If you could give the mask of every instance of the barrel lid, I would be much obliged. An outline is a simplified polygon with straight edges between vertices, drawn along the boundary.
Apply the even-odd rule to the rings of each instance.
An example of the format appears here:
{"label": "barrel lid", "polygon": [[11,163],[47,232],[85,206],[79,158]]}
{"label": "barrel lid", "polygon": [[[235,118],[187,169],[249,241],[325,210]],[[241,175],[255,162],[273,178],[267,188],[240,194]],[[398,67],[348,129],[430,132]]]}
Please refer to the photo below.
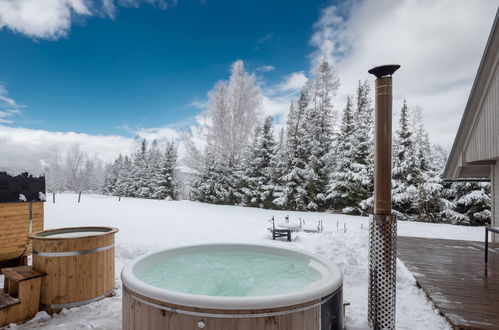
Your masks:
{"label": "barrel lid", "polygon": [[[74,239],[77,238],[84,238],[93,237],[105,234],[114,234],[120,230],[114,227],[92,226],[87,227],[70,227],[56,228],[42,231],[28,235],[29,239],[56,240],[64,240],[70,238]],[[75,234],[79,233],[80,231],[82,234],[81,236],[61,237],[53,237],[56,235],[72,233]],[[85,236],[84,232],[91,233],[91,234]]]}

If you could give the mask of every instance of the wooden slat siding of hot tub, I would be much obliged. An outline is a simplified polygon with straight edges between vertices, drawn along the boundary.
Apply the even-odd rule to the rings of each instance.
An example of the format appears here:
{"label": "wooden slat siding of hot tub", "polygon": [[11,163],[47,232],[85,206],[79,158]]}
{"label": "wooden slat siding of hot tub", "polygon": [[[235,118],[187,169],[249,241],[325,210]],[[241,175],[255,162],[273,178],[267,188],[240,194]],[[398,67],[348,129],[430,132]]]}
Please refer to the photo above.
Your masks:
{"label": "wooden slat siding of hot tub", "polygon": [[133,295],[150,302],[167,307],[204,313],[235,314],[256,314],[269,312],[282,311],[303,307],[317,303],[320,300],[316,300],[302,304],[273,309],[249,310],[220,310],[206,309],[175,305],[155,300],[136,293],[123,286],[123,330],[154,329],[182,330],[186,329],[193,330],[198,329],[196,325],[198,321],[203,320],[206,325],[206,329],[227,330],[313,330],[319,329],[319,307],[304,311],[290,314],[276,316],[242,319],[224,319],[213,317],[200,317],[181,314],[164,311],[147,305],[134,299]]}
{"label": "wooden slat siding of hot tub", "polygon": [[[26,244],[29,243],[27,235],[29,231],[29,203],[25,202],[17,203],[0,203],[0,261],[10,260],[25,255],[31,254],[31,245],[26,251]],[[43,202],[32,202],[32,233],[43,230],[44,207]]]}
{"label": "wooden slat siding of hot tub", "polygon": [[[48,274],[43,281],[42,296],[41,303],[45,305],[74,303],[94,298],[106,293],[115,288],[114,277],[114,248],[104,251],[89,253],[76,256],[56,257],[34,256],[33,261],[34,267]],[[114,233],[80,238],[52,239],[34,239],[34,250],[41,252],[55,252],[86,251],[108,246],[114,243]],[[55,312],[61,309],[48,309],[47,312]]]}

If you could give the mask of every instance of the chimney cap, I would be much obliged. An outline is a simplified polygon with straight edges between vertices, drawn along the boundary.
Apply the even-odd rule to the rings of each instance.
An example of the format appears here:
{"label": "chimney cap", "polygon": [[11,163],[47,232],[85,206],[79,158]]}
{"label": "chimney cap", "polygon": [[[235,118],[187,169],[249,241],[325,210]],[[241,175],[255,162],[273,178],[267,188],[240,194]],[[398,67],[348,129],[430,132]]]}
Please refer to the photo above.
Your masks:
{"label": "chimney cap", "polygon": [[385,65],[381,66],[375,67],[369,70],[368,73],[372,74],[379,78],[386,76],[391,76],[396,70],[400,68],[400,65]]}

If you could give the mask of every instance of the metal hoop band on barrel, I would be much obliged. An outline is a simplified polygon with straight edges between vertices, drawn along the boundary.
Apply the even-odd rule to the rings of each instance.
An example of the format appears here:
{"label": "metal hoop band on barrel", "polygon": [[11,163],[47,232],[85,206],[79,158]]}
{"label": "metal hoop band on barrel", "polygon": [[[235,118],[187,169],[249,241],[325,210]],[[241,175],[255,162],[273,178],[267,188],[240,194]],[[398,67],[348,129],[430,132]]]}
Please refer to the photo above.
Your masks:
{"label": "metal hoop band on barrel", "polygon": [[115,289],[116,288],[113,288],[105,293],[96,297],[89,299],[81,301],[69,303],[61,304],[40,304],[40,306],[44,309],[55,309],[70,308],[79,306],[95,302],[104,298],[110,296],[114,293]]}
{"label": "metal hoop band on barrel", "polygon": [[134,295],[132,291],[128,290],[133,299],[137,301],[147,305],[151,307],[160,309],[169,312],[193,316],[203,317],[224,318],[232,319],[255,318],[268,317],[291,314],[293,313],[300,312],[319,307],[326,303],[335,296],[336,291],[328,296],[327,298],[317,303],[311,305],[293,309],[289,310],[272,312],[265,313],[245,314],[234,314],[212,313],[204,313],[172,308],[154,303],[143,299]]}
{"label": "metal hoop band on barrel", "polygon": [[76,256],[105,251],[111,249],[115,246],[114,242],[113,244],[106,246],[94,249],[79,251],[57,252],[43,252],[35,251],[31,252],[35,255],[38,255],[44,257],[61,257]]}

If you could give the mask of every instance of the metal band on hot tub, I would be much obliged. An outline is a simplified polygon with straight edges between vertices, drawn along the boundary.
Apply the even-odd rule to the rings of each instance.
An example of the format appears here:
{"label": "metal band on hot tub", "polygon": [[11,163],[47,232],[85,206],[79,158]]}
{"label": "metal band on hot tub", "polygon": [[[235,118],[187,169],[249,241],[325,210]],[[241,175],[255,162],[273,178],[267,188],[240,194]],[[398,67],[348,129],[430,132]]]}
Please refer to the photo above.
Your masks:
{"label": "metal band on hot tub", "polygon": [[61,304],[40,304],[41,307],[47,309],[53,309],[70,308],[95,302],[103,298],[110,296],[114,294],[115,288],[114,288],[103,294],[93,298],[81,301],[69,303]]}
{"label": "metal band on hot tub", "polygon": [[335,296],[335,294],[338,290],[332,293],[325,299],[317,303],[310,305],[298,308],[282,311],[264,313],[244,314],[230,314],[208,313],[204,313],[172,308],[165,306],[161,305],[148,301],[136,296],[130,289],[126,290],[130,293],[131,297],[137,301],[145,304],[151,307],[157,308],[169,312],[188,315],[193,316],[205,317],[224,318],[254,318],[269,317],[274,316],[285,315],[304,311],[318,307],[326,303]]}
{"label": "metal band on hot tub", "polygon": [[63,257],[74,256],[83,255],[87,254],[100,252],[105,251],[111,249],[115,246],[114,242],[113,244],[106,246],[94,249],[79,251],[57,252],[44,252],[34,251],[32,252],[33,254],[45,257]]}

